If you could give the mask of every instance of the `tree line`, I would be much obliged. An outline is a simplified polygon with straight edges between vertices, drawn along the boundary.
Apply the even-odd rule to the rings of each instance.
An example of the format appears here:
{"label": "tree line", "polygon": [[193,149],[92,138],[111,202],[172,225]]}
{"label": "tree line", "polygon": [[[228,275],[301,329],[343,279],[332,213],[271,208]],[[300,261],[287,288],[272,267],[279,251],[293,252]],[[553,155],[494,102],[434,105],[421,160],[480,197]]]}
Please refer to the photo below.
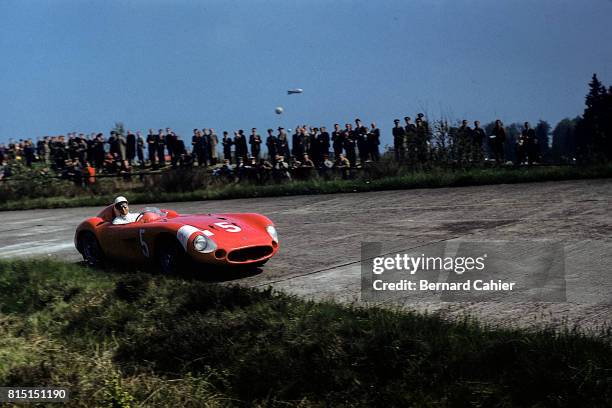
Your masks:
{"label": "tree line", "polygon": [[596,74],[593,74],[585,100],[585,109],[582,115],[574,118],[564,118],[556,125],[552,132],[552,142],[551,155],[553,161],[562,162],[575,162],[584,164],[598,162],[607,162],[612,161],[612,85],[606,88],[598,78]]}

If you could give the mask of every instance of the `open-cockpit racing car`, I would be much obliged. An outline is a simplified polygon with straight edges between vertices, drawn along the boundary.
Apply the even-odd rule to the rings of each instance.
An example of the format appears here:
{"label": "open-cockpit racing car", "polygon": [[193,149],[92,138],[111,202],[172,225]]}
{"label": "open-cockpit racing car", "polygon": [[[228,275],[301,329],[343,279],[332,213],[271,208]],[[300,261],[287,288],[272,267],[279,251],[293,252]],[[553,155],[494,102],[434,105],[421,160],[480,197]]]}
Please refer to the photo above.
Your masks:
{"label": "open-cockpit racing car", "polygon": [[87,264],[94,266],[102,264],[107,260],[114,260],[138,263],[149,262],[155,263],[163,273],[175,273],[188,261],[192,261],[199,265],[235,266],[260,266],[267,262],[279,250],[279,240],[275,226],[267,217],[254,213],[206,214],[181,215],[172,210],[149,207],[143,209],[137,216],[134,222],[120,225],[113,224],[115,213],[114,205],[109,205],[96,216],[85,220],[77,227],[75,235],[75,245]]}

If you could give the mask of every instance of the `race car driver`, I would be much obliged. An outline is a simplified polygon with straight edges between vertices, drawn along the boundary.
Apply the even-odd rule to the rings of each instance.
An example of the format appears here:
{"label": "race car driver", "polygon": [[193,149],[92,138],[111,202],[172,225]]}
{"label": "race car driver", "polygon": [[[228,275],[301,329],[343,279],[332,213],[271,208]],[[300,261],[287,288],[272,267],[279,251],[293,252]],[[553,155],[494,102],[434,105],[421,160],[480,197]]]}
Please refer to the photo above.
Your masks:
{"label": "race car driver", "polygon": [[127,199],[122,196],[118,196],[114,201],[114,209],[115,217],[112,222],[113,225],[127,224],[135,222],[139,214],[137,213],[130,213]]}

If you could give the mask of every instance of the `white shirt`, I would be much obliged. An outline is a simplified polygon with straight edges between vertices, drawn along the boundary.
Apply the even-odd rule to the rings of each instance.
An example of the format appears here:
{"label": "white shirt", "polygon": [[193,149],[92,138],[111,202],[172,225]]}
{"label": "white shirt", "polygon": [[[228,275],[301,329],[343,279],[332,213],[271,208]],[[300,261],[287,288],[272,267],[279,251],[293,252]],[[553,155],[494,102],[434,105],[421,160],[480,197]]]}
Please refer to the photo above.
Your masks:
{"label": "white shirt", "polygon": [[127,224],[135,222],[137,217],[138,217],[139,213],[128,213],[128,214],[124,216],[120,214],[114,218],[112,224],[115,225]]}

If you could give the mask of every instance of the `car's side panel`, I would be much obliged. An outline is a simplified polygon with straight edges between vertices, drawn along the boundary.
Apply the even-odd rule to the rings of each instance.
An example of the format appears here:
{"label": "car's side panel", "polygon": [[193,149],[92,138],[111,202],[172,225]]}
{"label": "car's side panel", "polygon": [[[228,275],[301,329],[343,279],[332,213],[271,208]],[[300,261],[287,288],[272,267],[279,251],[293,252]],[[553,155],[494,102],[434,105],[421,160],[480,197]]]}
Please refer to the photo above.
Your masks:
{"label": "car's side panel", "polygon": [[110,257],[129,261],[143,261],[144,257],[141,250],[139,236],[139,228],[144,224],[135,223],[124,225],[114,225],[111,223],[105,223],[98,228],[98,235],[100,244],[104,249],[106,254]]}

